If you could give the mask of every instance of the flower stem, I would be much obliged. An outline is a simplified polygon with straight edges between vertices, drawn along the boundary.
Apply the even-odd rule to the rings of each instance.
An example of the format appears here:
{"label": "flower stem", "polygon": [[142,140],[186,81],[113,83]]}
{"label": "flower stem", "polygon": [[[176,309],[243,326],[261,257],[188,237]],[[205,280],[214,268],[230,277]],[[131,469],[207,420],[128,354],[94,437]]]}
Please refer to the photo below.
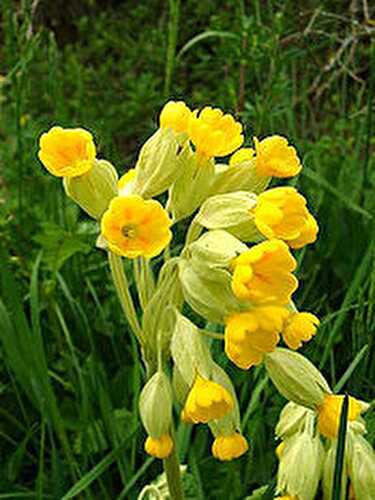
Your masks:
{"label": "flower stem", "polygon": [[119,299],[126,317],[134,333],[143,346],[143,333],[139,323],[133,300],[130,293],[127,278],[123,266],[121,257],[109,251],[108,256],[112,277]]}
{"label": "flower stem", "polygon": [[175,444],[172,453],[167,458],[163,460],[163,464],[164,468],[166,474],[168,487],[171,500],[184,500],[184,494],[182,485],[180,467],[176,446],[176,440],[174,436],[174,442]]}

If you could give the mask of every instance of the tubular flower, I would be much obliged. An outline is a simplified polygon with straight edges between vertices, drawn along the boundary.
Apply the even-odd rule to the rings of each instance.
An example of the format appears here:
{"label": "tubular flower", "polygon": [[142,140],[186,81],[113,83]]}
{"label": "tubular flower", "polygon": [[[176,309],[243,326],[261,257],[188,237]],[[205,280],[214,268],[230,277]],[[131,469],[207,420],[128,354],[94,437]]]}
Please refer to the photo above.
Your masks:
{"label": "tubular flower", "polygon": [[150,436],[146,439],[144,447],[145,451],[150,455],[160,459],[164,459],[170,455],[173,449],[173,440],[169,434],[165,434],[158,438],[154,438]]}
{"label": "tubular flower", "polygon": [[289,246],[295,249],[299,249],[307,244],[315,242],[319,229],[318,224],[313,215],[309,213],[306,223],[302,229],[299,236],[296,238],[288,241]]}
{"label": "tubular flower", "polygon": [[269,353],[274,351],[279,340],[279,333],[282,331],[284,322],[288,315],[288,311],[284,308],[276,306],[266,306],[257,308],[248,312],[234,314],[227,319],[225,331],[225,351],[230,360],[242,369],[249,369],[251,366],[260,364],[263,360],[264,354]]}
{"label": "tubular flower", "polygon": [[170,228],[172,222],[169,218],[167,213],[159,202],[155,200],[145,200],[137,195],[131,195],[127,196],[118,196],[112,199],[108,209],[104,214],[101,221],[101,228],[102,234],[107,241],[110,250],[117,254],[130,258],[135,258],[139,256],[143,256],[149,258],[156,256],[167,246],[171,239],[172,235]]}
{"label": "tubular flower", "polygon": [[295,239],[302,237],[302,232],[304,231],[309,219],[309,213],[306,207],[306,199],[292,187],[278,187],[266,191],[258,196],[257,203],[253,211],[254,217],[254,221],[259,231],[267,238],[278,238],[288,242]]}
{"label": "tubular flower", "polygon": [[312,313],[305,312],[297,313],[292,313],[287,320],[285,327],[282,333],[283,338],[288,347],[295,350],[301,347],[303,342],[309,341],[316,333],[317,328],[320,323],[319,319]]}
{"label": "tubular flower", "polygon": [[[318,407],[318,428],[320,433],[326,437],[331,438],[337,437],[339,428],[341,411],[344,398],[344,396],[338,395],[326,394],[324,398],[323,404]],[[359,401],[350,396],[349,399],[348,418],[348,422],[356,420],[362,411],[362,407]]]}
{"label": "tubular flower", "polygon": [[169,101],[163,108],[160,114],[160,118],[159,119],[161,128],[170,128],[178,133],[187,132],[189,119],[191,111],[186,104],[182,101]]}
{"label": "tubular flower", "polygon": [[189,119],[188,130],[189,138],[196,148],[197,155],[208,158],[225,156],[231,153],[237,149],[242,145],[244,138],[242,134],[242,125],[238,122],[229,114],[224,114],[219,108],[212,108],[208,106],[204,108],[199,112],[197,110],[192,113]]}
{"label": "tubular flower", "polygon": [[258,304],[270,303],[271,302],[283,305],[289,302],[293,293],[298,288],[298,281],[291,272],[296,269],[296,262],[289,250],[287,245],[281,240],[273,239],[253,246],[234,260],[233,264],[234,270],[232,280],[232,289],[235,295],[241,299],[246,299]]}
{"label": "tubular flower", "polygon": [[274,135],[259,141],[256,137],[254,139],[256,154],[256,168],[258,175],[265,176],[272,176],[280,178],[292,177],[298,174],[302,167],[294,147],[288,145],[288,140],[282,136]]}
{"label": "tubular flower", "polygon": [[91,133],[81,128],[71,129],[65,129],[57,126],[51,128],[47,133],[43,133],[40,139],[39,144],[40,148],[38,154],[40,160],[48,171],[54,176],[63,177],[74,177],[79,176],[89,171],[94,165],[96,154],[96,148]]}
{"label": "tubular flower", "polygon": [[241,148],[232,155],[229,161],[229,166],[232,166],[231,167],[246,161],[250,161],[255,158],[255,153],[254,149],[250,148]]}
{"label": "tubular flower", "polygon": [[134,168],[129,170],[124,174],[122,175],[118,181],[118,187],[119,193],[123,196],[127,194],[130,194],[132,186],[134,182],[136,175],[136,171]]}
{"label": "tubular flower", "polygon": [[183,412],[185,421],[189,420],[195,423],[206,423],[212,420],[220,418],[227,414],[233,407],[233,400],[229,392],[224,387],[217,383],[210,380],[205,379],[198,374],[188,395]]}
{"label": "tubular flower", "polygon": [[247,441],[245,437],[237,432],[233,434],[228,436],[220,436],[215,439],[212,448],[212,453],[214,457],[222,461],[229,461],[237,458],[244,454],[248,450],[249,446]]}

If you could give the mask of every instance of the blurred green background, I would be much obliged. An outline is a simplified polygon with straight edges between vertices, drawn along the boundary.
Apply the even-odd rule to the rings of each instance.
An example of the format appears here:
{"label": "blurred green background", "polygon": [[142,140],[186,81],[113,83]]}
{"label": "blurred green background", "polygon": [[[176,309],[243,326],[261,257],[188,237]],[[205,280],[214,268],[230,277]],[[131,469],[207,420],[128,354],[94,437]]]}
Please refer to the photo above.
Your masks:
{"label": "blurred green background", "polygon": [[[373,120],[375,65],[375,9],[368,1],[210,0],[149,0],[145,1],[75,0],[1,0],[0,55],[0,490],[0,498],[70,499],[136,499],[140,490],[161,472],[161,463],[143,454],[144,432],[138,419],[137,402],[144,375],[136,345],[130,336],[112,286],[104,254],[94,247],[98,229],[64,194],[60,182],[45,172],[36,156],[39,135],[53,125],[81,126],[93,132],[101,157],[109,159],[121,173],[133,165],[143,141],[156,130],[158,113],[167,99],[184,99],[191,108],[211,104],[236,114],[245,127],[248,145],[253,135],[260,137],[275,133],[286,135],[299,151],[304,163],[303,173],[294,182],[305,194],[321,228],[318,243],[299,253],[301,286],[295,298],[299,308],[315,312],[323,322],[316,339],[302,351],[322,369],[330,384],[368,401],[375,397],[375,271],[374,248],[375,186]],[[212,345],[217,359],[233,378],[241,405],[243,429],[252,446],[249,453],[234,463],[220,464],[210,456],[211,435],[203,425],[192,430],[181,424],[178,430],[181,461],[189,466],[185,482],[191,499],[243,499],[255,488],[272,482],[276,469],[274,427],[284,401],[267,380],[262,368],[243,373],[224,358],[219,345]],[[375,442],[374,412],[369,411],[369,441]]]}

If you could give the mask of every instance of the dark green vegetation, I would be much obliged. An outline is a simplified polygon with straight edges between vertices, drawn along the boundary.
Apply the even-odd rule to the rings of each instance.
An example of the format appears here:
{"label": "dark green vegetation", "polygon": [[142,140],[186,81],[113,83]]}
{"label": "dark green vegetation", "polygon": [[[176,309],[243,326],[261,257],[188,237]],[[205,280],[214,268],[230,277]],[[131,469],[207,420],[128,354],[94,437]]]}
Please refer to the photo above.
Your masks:
{"label": "dark green vegetation", "polygon": [[[0,61],[0,136],[0,498],[41,498],[135,499],[141,488],[160,474],[161,464],[142,453],[144,434],[138,419],[137,401],[144,374],[134,340],[130,337],[112,286],[104,253],[94,248],[97,230],[91,221],[65,197],[60,182],[45,172],[36,157],[38,136],[53,124],[86,127],[94,133],[101,156],[110,159],[122,174],[134,162],[141,143],[154,131],[158,112],[168,98],[184,98],[191,107],[212,104],[237,113],[245,127],[249,143],[252,135],[285,134],[296,145],[304,161],[304,170],[295,183],[307,196],[322,229],[318,243],[299,253],[301,286],[295,298],[298,306],[318,314],[323,322],[316,339],[302,351],[321,368],[333,388],[339,381],[340,389],[371,402],[375,393],[375,277],[374,254],[375,181],[371,114],[375,80],[375,52],[370,41],[375,32],[375,11],[366,9],[367,1],[235,1],[167,0],[129,1],[104,0],[64,1],[1,0]],[[242,409],[244,433],[251,443],[251,451],[237,462],[219,465],[210,455],[211,436],[203,425],[191,430],[182,425],[178,431],[181,460],[189,465],[189,485],[194,499],[240,499],[260,485],[271,483],[276,465],[273,429],[283,402],[260,369],[242,372],[226,360],[219,345],[214,345],[216,356],[235,382]],[[375,427],[369,415],[370,441],[375,443]]]}

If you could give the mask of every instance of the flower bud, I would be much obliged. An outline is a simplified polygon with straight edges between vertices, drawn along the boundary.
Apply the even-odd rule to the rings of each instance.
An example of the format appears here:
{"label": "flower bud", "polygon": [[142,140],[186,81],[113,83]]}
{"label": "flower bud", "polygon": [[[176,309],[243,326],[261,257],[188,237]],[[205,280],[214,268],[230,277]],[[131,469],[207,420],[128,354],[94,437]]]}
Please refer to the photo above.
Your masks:
{"label": "flower bud", "polygon": [[71,198],[85,211],[92,217],[99,220],[108,207],[110,202],[117,194],[117,187],[118,175],[111,163],[105,160],[96,160],[92,168],[88,171],[80,176],[68,177],[64,177],[63,183],[66,194]]}
{"label": "flower bud", "polygon": [[348,459],[349,465],[349,473],[355,498],[359,500],[371,500],[374,498],[375,488],[375,453],[373,449],[366,439],[362,436],[351,432],[347,435],[350,441],[350,450]]}
{"label": "flower bud", "polygon": [[303,406],[298,405],[293,402],[290,402],[286,404],[281,412],[275,431],[276,435],[280,438],[285,439],[302,430],[305,424],[306,419],[308,415],[312,414],[312,412]]}
{"label": "flower bud", "polygon": [[181,151],[181,147],[174,132],[169,128],[161,128],[149,138],[142,148],[136,166],[136,176],[134,182],[133,192],[140,195],[144,198],[151,198],[167,190],[181,173],[183,168],[186,155],[189,155],[189,150],[185,146]]}
{"label": "flower bud", "polygon": [[166,374],[162,371],[158,371],[152,376],[143,388],[140,397],[139,405],[141,420],[149,436],[153,438],[158,439],[165,435],[169,434],[172,417],[172,392],[169,380]]}
{"label": "flower bud", "polygon": [[212,452],[213,456],[219,460],[224,461],[229,461],[238,458],[242,455],[248,450],[249,446],[247,441],[245,437],[236,431],[235,433],[228,435],[224,435],[216,437],[212,446]]}
{"label": "flower bud", "polygon": [[305,430],[304,432],[296,434],[285,441],[285,447],[281,455],[277,477],[277,490],[281,492],[286,492],[290,495],[295,495],[301,500],[313,500],[317,492],[324,456],[324,449],[318,435],[314,437],[310,430]]}
{"label": "flower bud", "polygon": [[161,459],[168,457],[171,453],[173,449],[174,444],[170,434],[164,434],[159,438],[155,438],[148,436],[145,442],[144,448],[147,453],[152,456]]}
{"label": "flower bud", "polygon": [[226,165],[215,165],[215,174],[213,178],[210,193],[211,195],[229,193],[236,191],[245,191],[258,194],[266,188],[270,180],[270,177],[259,176],[256,171],[254,159],[247,159],[237,164],[228,166]]}
{"label": "flower bud", "polygon": [[281,394],[289,400],[313,410],[323,403],[325,394],[330,394],[331,392],[329,385],[318,369],[308,360],[302,355],[284,348],[276,348],[275,352],[270,353],[265,356],[265,365],[267,372],[275,386]]}
{"label": "flower bud", "polygon": [[197,216],[197,222],[207,229],[224,229],[242,240],[247,241],[259,239],[259,234],[253,220],[253,216],[251,212],[256,205],[257,199],[256,195],[243,191],[238,191],[233,193],[216,195],[209,198],[204,202]]}

